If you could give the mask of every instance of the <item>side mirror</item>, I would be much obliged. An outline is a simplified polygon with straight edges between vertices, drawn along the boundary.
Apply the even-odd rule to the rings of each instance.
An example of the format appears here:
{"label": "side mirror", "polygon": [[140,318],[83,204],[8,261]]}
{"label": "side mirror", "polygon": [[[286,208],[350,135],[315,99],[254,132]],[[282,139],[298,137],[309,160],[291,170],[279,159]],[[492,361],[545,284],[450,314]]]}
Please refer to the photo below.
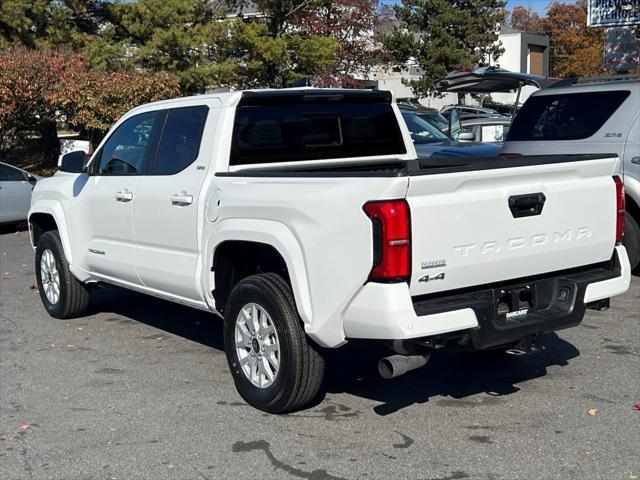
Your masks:
{"label": "side mirror", "polygon": [[459,112],[457,108],[452,108],[449,113],[449,134],[450,138],[454,141],[458,141],[458,138],[460,134],[461,128],[461,123],[460,116]]}
{"label": "side mirror", "polygon": [[34,176],[30,174],[27,175],[27,180],[31,185],[35,185],[37,182],[37,178]]}
{"label": "side mirror", "polygon": [[473,142],[477,139],[476,138],[475,134],[472,132],[461,132],[458,137],[458,141],[463,142]]}
{"label": "side mirror", "polygon": [[63,155],[60,170],[64,172],[73,173],[82,173],[87,159],[87,156],[84,151],[75,151]]}

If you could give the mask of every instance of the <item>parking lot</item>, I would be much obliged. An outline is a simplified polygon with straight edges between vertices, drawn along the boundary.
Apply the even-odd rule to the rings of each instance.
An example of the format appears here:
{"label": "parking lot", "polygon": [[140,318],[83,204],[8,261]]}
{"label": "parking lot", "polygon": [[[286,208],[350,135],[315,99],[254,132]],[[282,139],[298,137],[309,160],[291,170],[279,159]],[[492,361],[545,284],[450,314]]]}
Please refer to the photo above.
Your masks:
{"label": "parking lot", "polygon": [[95,292],[92,316],[63,322],[48,317],[32,285],[35,281],[32,252],[26,233],[5,232],[0,238],[1,271],[0,288],[0,476],[4,479],[215,479],[228,478],[381,479],[402,478],[443,480],[466,479],[640,479],[640,412],[633,407],[640,402],[640,279],[634,278],[630,292],[613,300],[610,311],[588,313],[581,326],[544,337],[545,352],[525,357],[505,357],[494,354],[436,354],[425,368],[387,382],[374,374],[379,351],[368,345],[353,345],[330,355],[326,393],[312,409],[282,416],[269,415],[246,406],[236,393],[223,353],[221,324],[215,316],[141,295],[117,290]]}

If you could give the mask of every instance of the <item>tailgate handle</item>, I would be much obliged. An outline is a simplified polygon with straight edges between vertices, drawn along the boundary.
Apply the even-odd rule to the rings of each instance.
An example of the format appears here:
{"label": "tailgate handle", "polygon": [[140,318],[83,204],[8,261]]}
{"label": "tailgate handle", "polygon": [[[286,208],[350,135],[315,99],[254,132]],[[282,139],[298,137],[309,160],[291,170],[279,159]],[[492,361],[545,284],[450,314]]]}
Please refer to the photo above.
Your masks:
{"label": "tailgate handle", "polygon": [[541,214],[546,198],[542,192],[530,194],[510,196],[508,201],[509,207],[514,218],[533,216]]}

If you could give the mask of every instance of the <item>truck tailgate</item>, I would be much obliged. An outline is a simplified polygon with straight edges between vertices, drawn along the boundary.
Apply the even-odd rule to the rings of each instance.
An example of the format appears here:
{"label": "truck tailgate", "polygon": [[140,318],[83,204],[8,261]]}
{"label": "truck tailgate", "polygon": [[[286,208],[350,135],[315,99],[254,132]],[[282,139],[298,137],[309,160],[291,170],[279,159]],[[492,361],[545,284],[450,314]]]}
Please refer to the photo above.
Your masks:
{"label": "truck tailgate", "polygon": [[617,171],[618,161],[617,157],[577,156],[548,156],[468,160],[466,164],[441,167],[424,165],[410,176],[407,198],[411,211],[412,235],[412,269],[410,292],[414,296],[470,287],[572,268],[609,260],[614,250],[616,223],[616,189],[612,176]]}

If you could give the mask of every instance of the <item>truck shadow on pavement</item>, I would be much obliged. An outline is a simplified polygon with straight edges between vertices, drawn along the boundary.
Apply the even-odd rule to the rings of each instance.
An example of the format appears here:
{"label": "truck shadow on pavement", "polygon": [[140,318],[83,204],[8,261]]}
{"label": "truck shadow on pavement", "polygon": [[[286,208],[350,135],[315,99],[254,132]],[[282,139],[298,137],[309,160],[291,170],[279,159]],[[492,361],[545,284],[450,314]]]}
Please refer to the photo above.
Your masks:
{"label": "truck shadow on pavement", "polygon": [[128,319],[139,322],[164,331],[224,352],[223,327],[221,318],[214,314],[120,288],[97,288],[91,292],[91,310],[90,314],[110,312]]}
{"label": "truck shadow on pavement", "polygon": [[540,343],[545,347],[545,351],[525,356],[511,356],[501,351],[469,352],[435,351],[426,366],[390,380],[384,380],[377,374],[377,359],[392,354],[387,348],[378,349],[375,356],[371,345],[353,344],[334,352],[328,358],[327,392],[336,393],[343,392],[383,403],[373,408],[378,415],[389,415],[411,405],[434,401],[439,407],[468,408],[502,404],[507,402],[502,397],[520,391],[518,384],[545,376],[550,366],[564,366],[580,354],[577,348],[554,333],[542,336]]}
{"label": "truck shadow on pavement", "polygon": [[[393,352],[377,342],[352,342],[341,349],[326,351],[326,370],[325,385],[315,404],[320,404],[328,393],[346,393],[380,403],[372,409],[377,415],[389,415],[409,406],[433,401],[439,406],[454,409],[497,405],[507,401],[501,397],[520,391],[518,384],[545,376],[550,366],[564,366],[580,352],[570,343],[553,333],[543,336],[540,343],[546,349],[539,353],[518,357],[510,356],[501,352],[459,352],[435,351],[426,366],[391,380],[382,380],[377,371],[377,361]],[[122,289],[96,289],[92,294],[92,313],[112,312],[127,321],[133,320],[224,352],[222,319],[213,314]]]}

